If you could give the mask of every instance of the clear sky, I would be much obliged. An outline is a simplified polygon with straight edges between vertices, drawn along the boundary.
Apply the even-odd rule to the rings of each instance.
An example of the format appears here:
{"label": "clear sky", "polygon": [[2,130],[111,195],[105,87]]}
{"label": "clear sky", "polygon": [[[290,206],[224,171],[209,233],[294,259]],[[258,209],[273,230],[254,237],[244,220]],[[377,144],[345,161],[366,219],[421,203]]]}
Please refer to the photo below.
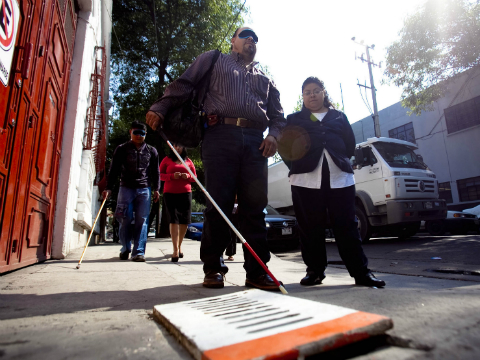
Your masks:
{"label": "clear sky", "polygon": [[[421,0],[335,0],[331,1],[317,0],[247,0],[246,4],[251,9],[244,25],[253,27],[259,38],[256,60],[267,66],[281,94],[281,101],[286,115],[292,113],[301,92],[301,85],[308,76],[316,76],[324,81],[326,88],[334,102],[341,103],[340,83],[343,90],[343,99],[346,115],[352,123],[370,115],[369,111],[362,100],[357,82],[370,84],[367,64],[355,59],[355,52],[359,57],[366,48],[356,44],[350,39],[355,36],[357,41],[363,40],[369,44],[375,44],[375,49],[369,53],[376,64],[382,61],[382,68],[373,70],[375,85],[377,92],[377,104],[379,111],[399,101],[402,90],[392,85],[381,85],[385,63],[386,47],[399,38],[398,34],[402,27],[406,16],[415,12],[425,2]],[[367,90],[368,101],[373,110],[371,91]]]}

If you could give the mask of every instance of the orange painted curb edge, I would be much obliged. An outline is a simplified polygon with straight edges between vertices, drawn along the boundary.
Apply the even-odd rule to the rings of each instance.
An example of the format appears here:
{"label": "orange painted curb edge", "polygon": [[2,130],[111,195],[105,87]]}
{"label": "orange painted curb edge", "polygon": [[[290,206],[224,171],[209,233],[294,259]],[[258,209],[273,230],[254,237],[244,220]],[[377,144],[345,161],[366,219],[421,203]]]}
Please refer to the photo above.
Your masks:
{"label": "orange painted curb edge", "polygon": [[202,360],[234,360],[257,359],[271,360],[280,359],[284,360],[295,359],[300,355],[309,355],[329,350],[367,338],[373,335],[380,334],[393,327],[392,320],[383,316],[362,312],[358,312],[336,319],[274,335],[235,344],[205,351],[202,355]]}

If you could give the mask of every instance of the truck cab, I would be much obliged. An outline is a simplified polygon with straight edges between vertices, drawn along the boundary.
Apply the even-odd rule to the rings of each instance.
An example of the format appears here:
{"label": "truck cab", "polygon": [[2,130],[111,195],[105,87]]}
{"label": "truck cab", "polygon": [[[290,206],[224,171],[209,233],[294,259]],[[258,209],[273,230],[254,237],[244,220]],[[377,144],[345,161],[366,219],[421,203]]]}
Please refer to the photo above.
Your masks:
{"label": "truck cab", "polygon": [[446,201],[438,199],[438,182],[435,175],[423,161],[422,157],[413,151],[419,149],[415,144],[401,140],[381,137],[379,138],[370,138],[363,142],[356,145],[355,156],[351,159],[356,183],[356,213],[359,223],[360,233],[363,241],[367,241],[374,232],[382,232],[391,233],[400,237],[408,237],[414,235],[420,227],[420,221],[425,220],[444,219],[447,213]]}
{"label": "truck cab", "polygon": [[[412,236],[419,230],[421,221],[444,219],[447,213],[447,208],[445,200],[438,199],[438,182],[435,175],[423,161],[422,157],[414,152],[419,148],[415,144],[397,139],[379,137],[381,138],[370,138],[363,142],[356,145],[355,156],[351,159],[356,185],[356,213],[360,234],[363,242],[367,242],[374,233],[400,237],[404,238]],[[287,167],[282,161],[269,166],[268,177],[269,204],[281,212],[294,215]]]}

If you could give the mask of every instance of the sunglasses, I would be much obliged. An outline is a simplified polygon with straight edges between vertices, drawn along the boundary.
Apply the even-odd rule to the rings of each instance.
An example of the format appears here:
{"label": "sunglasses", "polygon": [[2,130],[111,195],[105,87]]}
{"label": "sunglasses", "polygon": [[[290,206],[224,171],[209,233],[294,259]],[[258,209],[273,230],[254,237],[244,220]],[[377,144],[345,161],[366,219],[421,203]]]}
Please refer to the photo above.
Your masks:
{"label": "sunglasses", "polygon": [[252,37],[254,41],[255,45],[258,41],[258,38],[254,31],[252,30],[247,29],[242,31],[236,36],[241,39],[245,39],[249,37]]}
{"label": "sunglasses", "polygon": [[134,129],[132,133],[135,135],[145,136],[146,135],[146,131],[144,130],[138,129]]}

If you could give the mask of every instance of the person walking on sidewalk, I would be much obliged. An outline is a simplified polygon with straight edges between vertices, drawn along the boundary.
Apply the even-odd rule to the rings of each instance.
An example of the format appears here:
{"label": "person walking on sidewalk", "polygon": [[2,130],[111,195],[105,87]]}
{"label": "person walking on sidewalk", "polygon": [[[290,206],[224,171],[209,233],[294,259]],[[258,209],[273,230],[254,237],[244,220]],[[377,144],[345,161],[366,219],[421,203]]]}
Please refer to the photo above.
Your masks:
{"label": "person walking on sidewalk", "polygon": [[[239,215],[239,227],[242,234],[263,262],[268,263],[270,256],[266,236],[265,215],[263,211],[267,203],[267,158],[275,154],[277,147],[277,137],[286,123],[280,101],[279,92],[273,82],[255,67],[254,61],[258,39],[254,31],[248,27],[243,27],[236,30],[231,40],[231,54],[220,54],[214,65],[211,76],[210,86],[203,106],[208,119],[202,145],[202,156],[205,172],[206,189],[224,213],[228,215],[232,210],[236,194],[238,193]],[[229,271],[224,262],[223,254],[231,238],[228,225],[208,199],[202,235],[200,257],[204,264],[203,269],[205,274],[203,286],[211,288],[222,288],[224,284],[224,275]],[[165,117],[169,110],[182,104],[211,66],[215,51],[210,51],[200,55],[184,73],[167,87],[163,96],[152,105],[146,116],[147,124],[155,129],[161,126]],[[273,281],[250,253],[244,247],[246,278],[245,285],[267,290],[280,290]],[[268,126],[269,132],[264,140],[263,133]]]}
{"label": "person walking on sidewalk", "polygon": [[[120,253],[120,260],[128,260],[129,254],[132,252],[131,260],[141,262],[145,261],[145,250],[148,232],[148,218],[151,200],[151,194],[153,190],[153,199],[156,203],[159,198],[159,162],[157,150],[153,147],[145,143],[146,129],[145,124],[134,121],[129,129],[131,140],[117,147],[113,156],[107,180],[106,190],[102,194],[105,199],[111,195],[111,190],[120,175],[120,187],[118,195],[115,216],[119,223],[119,237],[122,247]],[[133,234],[129,230],[133,219],[135,223]],[[131,248],[132,234],[134,243],[133,252]]]}
{"label": "person walking on sidewalk", "polygon": [[300,238],[302,258],[307,266],[306,276],[299,283],[303,285],[321,284],[324,278],[327,265],[327,257],[325,245],[325,222],[328,211],[339,253],[347,269],[357,285],[381,287],[385,286],[385,282],[376,278],[368,268],[368,261],[363,251],[355,214],[355,180],[349,158],[354,155],[355,139],[351,126],[345,114],[334,109],[323,82],[315,77],[309,77],[303,82],[302,91],[304,105],[301,111],[287,116],[287,125],[280,140],[279,151],[290,171],[289,175],[294,209],[300,229]]}
{"label": "person walking on sidewalk", "polygon": [[[171,149],[170,154],[163,159],[160,165],[160,180],[165,181],[163,190],[166,209],[168,213],[170,221],[170,232],[172,239],[173,247],[172,262],[178,262],[178,258],[183,258],[181,247],[188,226],[191,222],[192,192],[191,183],[195,181],[178,159]],[[196,177],[196,171],[193,162],[188,158],[186,149],[182,146],[177,144],[173,144],[174,147]]]}

